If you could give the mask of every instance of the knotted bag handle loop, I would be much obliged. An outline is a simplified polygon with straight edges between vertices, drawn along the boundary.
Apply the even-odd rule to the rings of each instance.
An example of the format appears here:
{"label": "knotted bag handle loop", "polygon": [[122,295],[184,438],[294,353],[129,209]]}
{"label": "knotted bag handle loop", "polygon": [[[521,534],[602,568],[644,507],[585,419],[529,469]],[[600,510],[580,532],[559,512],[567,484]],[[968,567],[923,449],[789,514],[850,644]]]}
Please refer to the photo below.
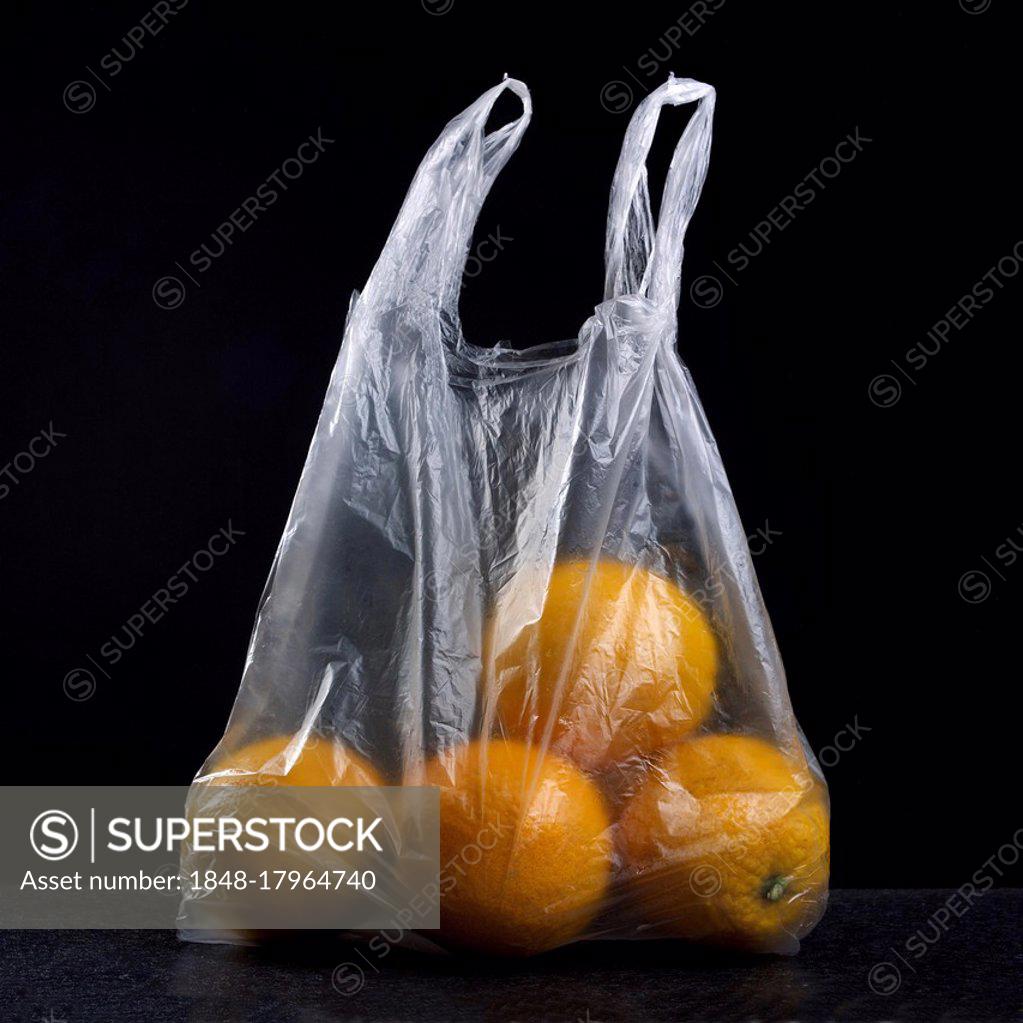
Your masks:
{"label": "knotted bag handle loop", "polygon": [[[708,168],[715,97],[714,87],[691,79],[676,79],[672,76],[639,104],[628,126],[613,181],[607,229],[605,299],[634,294],[647,297],[656,304],[669,303],[673,309],[678,303],[685,232],[700,196]],[[698,104],[674,152],[664,190],[658,224],[655,231],[651,212],[646,162],[663,105],[683,105],[693,102]]]}
{"label": "knotted bag handle loop", "polygon": [[[366,287],[366,295],[374,293],[374,284],[393,305],[429,305],[456,317],[458,298],[470,241],[482,205],[495,179],[517,147],[532,117],[531,93],[523,82],[507,77],[448,123],[421,163],[378,262]],[[524,108],[518,118],[486,134],[485,124],[498,98],[508,89],[519,97]]]}

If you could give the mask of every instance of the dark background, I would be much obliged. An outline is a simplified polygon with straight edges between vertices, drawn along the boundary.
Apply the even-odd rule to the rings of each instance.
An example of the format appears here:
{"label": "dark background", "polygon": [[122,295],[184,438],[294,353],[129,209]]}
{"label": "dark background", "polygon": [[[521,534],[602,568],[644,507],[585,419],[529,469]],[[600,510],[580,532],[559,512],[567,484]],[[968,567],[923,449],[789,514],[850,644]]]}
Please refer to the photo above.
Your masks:
{"label": "dark background", "polygon": [[[839,886],[959,886],[1018,828],[1018,597],[1023,568],[998,562],[995,552],[1023,523],[1013,492],[1018,474],[1018,288],[1011,282],[919,370],[904,355],[1020,238],[1017,55],[1005,0],[911,4],[722,3],[692,35],[670,31],[692,4],[566,5],[419,4],[203,4],[192,0],[112,76],[101,63],[150,9],[143,3],[14,4],[5,9],[0,235],[2,326],[0,464],[7,464],[50,424],[65,437],[0,500],[0,614],[3,756],[8,783],[186,783],[219,737],[237,688],[252,622],[338,348],[350,292],[365,283],[421,157],[446,122],[507,72],[531,86],[536,113],[522,145],[494,189],[476,235],[512,238],[463,292],[464,329],[472,341],[526,344],[574,335],[601,297],[603,240],[610,180],[633,103],[673,72],[715,84],[718,100],[710,177],[687,239],[686,281],[710,272],[855,129],[872,141],[741,274],[712,309],[699,308],[684,280],[679,341],[716,434],[748,532],[769,526],[775,540],[755,561],[803,729],[824,760],[833,800],[834,883]],[[170,310],[154,303],[152,286],[191,254],[318,127],[335,142]],[[94,687],[72,675],[228,520],[245,535]],[[660,181],[686,113],[667,109],[651,166]],[[871,400],[870,382],[886,372],[901,382],[901,398],[886,408]],[[988,573],[990,593],[975,604],[962,598],[959,579],[971,569]],[[61,98],[77,79],[95,88],[95,103],[76,113]],[[884,402],[894,393],[886,380],[872,392]]]}

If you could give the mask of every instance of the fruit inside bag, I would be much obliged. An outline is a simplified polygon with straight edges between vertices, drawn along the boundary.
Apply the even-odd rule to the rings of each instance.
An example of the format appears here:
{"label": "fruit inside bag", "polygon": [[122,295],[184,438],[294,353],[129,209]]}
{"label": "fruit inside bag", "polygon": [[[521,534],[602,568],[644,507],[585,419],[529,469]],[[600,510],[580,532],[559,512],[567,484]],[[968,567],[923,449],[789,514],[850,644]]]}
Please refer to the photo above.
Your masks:
{"label": "fruit inside bag", "polygon": [[[259,612],[240,690],[225,736],[200,773],[196,783],[439,786],[441,814],[441,929],[420,935],[442,949],[531,954],[584,938],[673,937],[740,949],[793,952],[826,907],[829,861],[829,813],[826,786],[789,705],[784,673],[731,492],[694,386],[675,349],[683,238],[707,172],[715,94],[705,83],[672,78],[641,102],[628,128],[610,196],[605,297],[575,339],[523,351],[470,345],[462,336],[458,312],[460,283],[479,207],[530,122],[531,96],[521,81],[505,80],[449,123],[422,163],[377,265],[350,313],[342,349]],[[662,105],[697,104],[673,157],[655,230],[644,167]],[[484,122],[506,88],[524,104],[519,119],[487,134]]]}

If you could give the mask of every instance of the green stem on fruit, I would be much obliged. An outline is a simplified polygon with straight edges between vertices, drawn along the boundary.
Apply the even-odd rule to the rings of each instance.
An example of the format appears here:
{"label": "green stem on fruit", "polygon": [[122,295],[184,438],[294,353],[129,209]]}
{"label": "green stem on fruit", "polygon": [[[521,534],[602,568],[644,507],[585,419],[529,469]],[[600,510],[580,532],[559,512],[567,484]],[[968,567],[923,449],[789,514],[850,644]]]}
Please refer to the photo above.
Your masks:
{"label": "green stem on fruit", "polygon": [[792,879],[791,877],[785,876],[776,876],[769,879],[765,885],[762,892],[764,898],[770,902],[776,902],[781,898]]}

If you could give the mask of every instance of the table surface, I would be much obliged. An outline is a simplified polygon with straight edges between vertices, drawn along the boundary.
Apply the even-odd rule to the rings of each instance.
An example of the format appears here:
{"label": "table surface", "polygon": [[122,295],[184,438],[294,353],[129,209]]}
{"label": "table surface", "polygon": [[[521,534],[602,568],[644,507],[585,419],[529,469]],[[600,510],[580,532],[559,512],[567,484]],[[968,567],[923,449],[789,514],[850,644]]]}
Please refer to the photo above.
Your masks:
{"label": "table surface", "polygon": [[171,931],[0,931],[0,1017],[11,1020],[77,1023],[122,1020],[272,1023],[331,1021],[581,1021],[585,1023],[674,1020],[820,1020],[1023,1021],[1021,920],[1023,916],[1023,889],[988,891],[970,905],[947,891],[836,891],[824,919],[796,957],[740,957],[702,954],[671,942],[586,942],[532,960],[489,962],[389,951],[382,957],[369,946],[332,942],[276,948],[249,948],[181,943]]}

